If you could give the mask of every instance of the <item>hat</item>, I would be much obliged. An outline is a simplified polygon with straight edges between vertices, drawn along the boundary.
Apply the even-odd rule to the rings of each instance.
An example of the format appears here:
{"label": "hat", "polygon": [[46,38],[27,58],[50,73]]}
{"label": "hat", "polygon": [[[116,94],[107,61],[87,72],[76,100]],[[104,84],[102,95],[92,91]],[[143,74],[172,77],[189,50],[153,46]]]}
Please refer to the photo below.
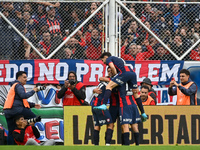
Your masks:
{"label": "hat", "polygon": [[54,7],[50,5],[51,6],[47,6],[46,8],[46,12],[47,12],[52,9],[54,8]]}
{"label": "hat", "polygon": [[150,79],[148,78],[143,79],[143,82],[139,83],[142,85],[144,83],[148,84],[149,85],[153,86]]}

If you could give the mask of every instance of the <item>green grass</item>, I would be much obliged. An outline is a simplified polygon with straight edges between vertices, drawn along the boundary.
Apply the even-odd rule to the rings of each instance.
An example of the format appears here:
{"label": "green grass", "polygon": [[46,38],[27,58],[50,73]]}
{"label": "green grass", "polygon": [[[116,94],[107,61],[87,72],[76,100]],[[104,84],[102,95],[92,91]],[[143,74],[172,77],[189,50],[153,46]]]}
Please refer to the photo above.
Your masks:
{"label": "green grass", "polygon": [[120,150],[124,149],[129,150],[196,150],[200,149],[200,146],[192,145],[194,146],[147,146],[149,145],[141,146],[136,146],[130,145],[132,146],[0,146],[0,149],[3,150],[67,150],[102,150]]}

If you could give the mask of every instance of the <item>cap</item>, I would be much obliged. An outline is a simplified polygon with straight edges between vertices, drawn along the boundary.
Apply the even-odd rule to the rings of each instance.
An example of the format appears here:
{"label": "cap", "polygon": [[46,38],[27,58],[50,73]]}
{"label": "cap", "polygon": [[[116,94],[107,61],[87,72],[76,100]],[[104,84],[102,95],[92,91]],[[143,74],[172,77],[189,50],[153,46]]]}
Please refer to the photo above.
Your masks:
{"label": "cap", "polygon": [[52,9],[55,8],[51,5],[46,7],[46,12],[47,12]]}
{"label": "cap", "polygon": [[149,78],[145,78],[145,80],[144,78],[142,83],[141,81],[141,86],[144,82],[145,83],[149,85],[153,86],[150,79]]}

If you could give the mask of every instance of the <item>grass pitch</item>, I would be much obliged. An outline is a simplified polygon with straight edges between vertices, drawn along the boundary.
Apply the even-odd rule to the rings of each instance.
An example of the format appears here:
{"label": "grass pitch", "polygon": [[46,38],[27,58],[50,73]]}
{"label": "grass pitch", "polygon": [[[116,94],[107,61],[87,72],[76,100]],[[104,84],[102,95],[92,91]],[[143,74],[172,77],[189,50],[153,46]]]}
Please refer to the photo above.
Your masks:
{"label": "grass pitch", "polygon": [[130,150],[164,150],[196,150],[200,149],[200,146],[194,146],[196,145],[190,146],[150,146],[144,145],[146,146],[0,146],[0,149],[3,150],[67,150],[102,150],[123,150],[121,149]]}

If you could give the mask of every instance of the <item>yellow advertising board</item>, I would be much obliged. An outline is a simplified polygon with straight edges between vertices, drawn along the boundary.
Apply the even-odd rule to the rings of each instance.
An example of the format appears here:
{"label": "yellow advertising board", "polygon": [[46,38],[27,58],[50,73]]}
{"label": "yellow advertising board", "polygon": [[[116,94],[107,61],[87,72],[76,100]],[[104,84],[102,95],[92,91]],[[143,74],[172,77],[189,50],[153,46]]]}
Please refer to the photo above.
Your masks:
{"label": "yellow advertising board", "polygon": [[[140,144],[145,145],[169,145],[182,144],[180,145],[200,144],[200,106],[144,106],[145,111],[148,116],[148,121],[139,124],[140,136]],[[64,145],[92,145],[93,141],[93,127],[94,129],[92,114],[90,106],[64,106]],[[120,124],[117,122],[114,129],[112,141],[112,145],[121,145],[121,131]],[[104,137],[105,137],[106,126],[102,126],[100,133],[100,145],[105,145]],[[134,139],[130,130],[130,143],[132,144],[134,143]]]}

